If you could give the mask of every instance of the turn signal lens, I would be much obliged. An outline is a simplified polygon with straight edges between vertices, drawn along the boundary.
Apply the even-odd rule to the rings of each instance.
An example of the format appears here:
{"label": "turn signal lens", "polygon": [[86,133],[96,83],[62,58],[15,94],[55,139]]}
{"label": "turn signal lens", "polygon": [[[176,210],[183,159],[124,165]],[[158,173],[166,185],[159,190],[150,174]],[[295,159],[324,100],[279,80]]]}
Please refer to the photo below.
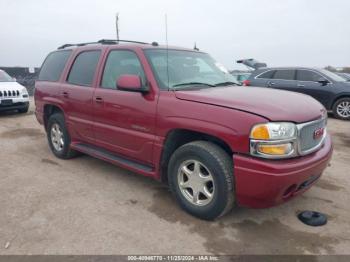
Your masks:
{"label": "turn signal lens", "polygon": [[273,145],[269,145],[259,144],[257,148],[258,152],[269,155],[287,155],[291,153],[292,151],[292,144],[290,143],[286,144]]}
{"label": "turn signal lens", "polygon": [[256,139],[262,140],[266,140],[270,139],[269,131],[267,125],[259,125],[254,127],[251,133],[251,138]]}

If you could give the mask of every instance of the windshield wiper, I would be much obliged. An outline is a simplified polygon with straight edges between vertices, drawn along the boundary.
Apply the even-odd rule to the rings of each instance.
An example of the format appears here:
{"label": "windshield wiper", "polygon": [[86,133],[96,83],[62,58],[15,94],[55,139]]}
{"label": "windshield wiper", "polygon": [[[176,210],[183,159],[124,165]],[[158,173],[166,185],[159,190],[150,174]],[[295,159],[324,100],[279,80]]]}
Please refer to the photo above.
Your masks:
{"label": "windshield wiper", "polygon": [[218,86],[222,86],[235,85],[239,86],[240,84],[235,82],[229,81],[225,81],[227,82],[222,82],[215,84],[216,88]]}
{"label": "windshield wiper", "polygon": [[186,83],[182,83],[173,85],[172,87],[177,87],[191,85],[202,85],[211,87],[215,87],[216,86],[211,84],[199,82],[188,82]]}

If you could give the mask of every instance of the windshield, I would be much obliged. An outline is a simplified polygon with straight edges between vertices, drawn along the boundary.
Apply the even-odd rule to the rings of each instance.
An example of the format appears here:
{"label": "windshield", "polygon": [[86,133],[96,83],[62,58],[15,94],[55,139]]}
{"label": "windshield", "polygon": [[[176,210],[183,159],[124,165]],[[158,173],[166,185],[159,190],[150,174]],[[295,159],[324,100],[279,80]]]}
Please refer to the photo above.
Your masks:
{"label": "windshield", "polygon": [[0,82],[14,82],[15,80],[5,72],[0,70]]}
{"label": "windshield", "polygon": [[221,86],[226,85],[238,84],[234,77],[228,72],[226,68],[212,58],[207,54],[199,52],[178,50],[172,50],[158,49],[149,49],[144,51],[153,70],[161,89],[182,89],[193,88],[193,86],[199,86],[203,88],[211,87],[219,85]]}
{"label": "windshield", "polygon": [[332,79],[331,80],[338,82],[346,82],[347,80],[341,76],[338,75],[332,72],[325,69],[321,69],[320,71],[328,77]]}
{"label": "windshield", "polygon": [[0,70],[0,82],[14,82],[15,80],[4,71]]}

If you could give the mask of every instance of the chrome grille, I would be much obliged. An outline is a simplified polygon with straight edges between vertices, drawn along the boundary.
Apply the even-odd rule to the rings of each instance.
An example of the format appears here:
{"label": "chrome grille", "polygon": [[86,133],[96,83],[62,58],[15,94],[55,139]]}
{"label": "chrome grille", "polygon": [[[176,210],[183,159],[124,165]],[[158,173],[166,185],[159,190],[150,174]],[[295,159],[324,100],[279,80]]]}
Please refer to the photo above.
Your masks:
{"label": "chrome grille", "polygon": [[[299,125],[298,124],[299,134],[299,149],[301,154],[306,154],[318,149],[320,147],[324,140],[326,133],[326,125],[327,121],[326,118],[325,118],[311,122]],[[324,133],[321,137],[317,138],[314,137],[316,129],[317,130],[321,128],[325,128]]]}
{"label": "chrome grille", "polygon": [[14,91],[8,90],[2,90],[4,91],[0,91],[0,98],[10,98],[19,97],[20,93],[19,90],[12,90]]}

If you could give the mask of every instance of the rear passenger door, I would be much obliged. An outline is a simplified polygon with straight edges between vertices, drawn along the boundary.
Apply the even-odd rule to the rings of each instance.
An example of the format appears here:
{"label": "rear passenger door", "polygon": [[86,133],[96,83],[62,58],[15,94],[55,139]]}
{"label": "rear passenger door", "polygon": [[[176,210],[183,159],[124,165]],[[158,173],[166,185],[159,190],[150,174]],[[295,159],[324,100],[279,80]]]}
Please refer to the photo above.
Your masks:
{"label": "rear passenger door", "polygon": [[321,79],[325,79],[325,77],[317,72],[305,69],[299,69],[301,70],[297,70],[297,83],[298,91],[302,93],[307,94],[313,97],[321,103],[327,108],[328,102],[333,97],[332,92],[332,83],[330,82],[327,84],[322,84],[318,81]]}
{"label": "rear passenger door", "polygon": [[75,55],[74,61],[66,77],[66,82],[62,85],[61,92],[62,101],[64,102],[64,108],[66,120],[72,139],[73,140],[92,142],[94,139],[92,127],[93,127],[93,106],[92,99],[94,91],[95,75],[101,52],[100,50],[89,50],[85,51],[82,51]]}
{"label": "rear passenger door", "polygon": [[296,70],[292,69],[279,69],[277,70],[276,70],[273,76],[266,84],[267,87],[291,91],[297,91],[297,82],[295,79]]}

